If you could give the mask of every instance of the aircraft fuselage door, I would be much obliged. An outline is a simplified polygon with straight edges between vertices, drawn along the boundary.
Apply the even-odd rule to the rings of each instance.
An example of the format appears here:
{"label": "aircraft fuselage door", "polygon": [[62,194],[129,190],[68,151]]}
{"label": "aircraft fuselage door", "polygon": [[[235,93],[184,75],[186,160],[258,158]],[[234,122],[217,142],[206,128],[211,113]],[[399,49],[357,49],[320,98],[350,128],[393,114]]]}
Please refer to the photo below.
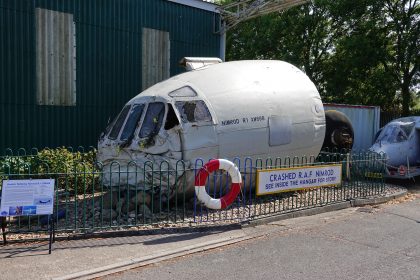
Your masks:
{"label": "aircraft fuselage door", "polygon": [[188,159],[192,159],[196,158],[201,154],[208,154],[217,157],[218,155],[218,142],[216,128],[213,118],[205,102],[196,97],[194,98],[184,98],[175,102],[176,108],[181,118],[182,126],[181,140],[182,144],[183,158]]}
{"label": "aircraft fuselage door", "polygon": [[292,140],[292,121],[291,117],[285,116],[270,116],[269,119],[269,146],[277,146],[290,144]]}

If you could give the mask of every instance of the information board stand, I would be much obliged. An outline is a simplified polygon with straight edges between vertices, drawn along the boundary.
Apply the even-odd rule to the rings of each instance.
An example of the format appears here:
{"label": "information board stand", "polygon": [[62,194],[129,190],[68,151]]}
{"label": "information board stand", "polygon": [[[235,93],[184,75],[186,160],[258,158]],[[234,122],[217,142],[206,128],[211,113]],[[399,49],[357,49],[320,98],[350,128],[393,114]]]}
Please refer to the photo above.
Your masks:
{"label": "information board stand", "polygon": [[52,243],[56,242],[55,241],[55,222],[54,215],[49,215],[49,248],[49,254],[51,254],[52,248]]}
{"label": "information board stand", "polygon": [[3,239],[3,245],[6,245],[7,244],[6,235],[6,217],[0,217],[1,221],[1,227]]}
{"label": "information board stand", "polygon": [[[1,230],[2,230],[3,243],[4,247],[7,243],[6,234],[6,217],[1,217],[0,215]],[[1,193],[0,195],[0,205],[1,203]]]}
{"label": "information board stand", "polygon": [[49,246],[49,254],[51,254],[52,244],[55,240],[55,221],[53,213],[55,181],[54,179],[29,179],[27,180],[3,180],[0,204],[0,216],[3,235],[3,243],[6,244],[6,234],[5,230],[6,224],[6,217],[30,216],[43,215],[48,215]]}

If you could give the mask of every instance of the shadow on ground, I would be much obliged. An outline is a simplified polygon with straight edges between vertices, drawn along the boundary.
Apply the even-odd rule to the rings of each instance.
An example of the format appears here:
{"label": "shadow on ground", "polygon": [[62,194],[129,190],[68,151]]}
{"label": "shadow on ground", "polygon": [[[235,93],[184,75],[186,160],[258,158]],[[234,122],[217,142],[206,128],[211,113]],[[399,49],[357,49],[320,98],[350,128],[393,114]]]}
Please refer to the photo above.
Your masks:
{"label": "shadow on ground", "polygon": [[[152,245],[165,244],[190,240],[220,233],[223,231],[218,230],[216,231],[182,233],[145,236],[132,236],[109,238],[63,241],[55,242],[53,245],[53,252],[59,250],[71,250],[85,248],[112,247],[116,246],[140,244],[146,245]],[[14,258],[21,257],[36,256],[48,254],[48,242],[40,242],[38,243],[30,243],[0,247],[0,258]]]}
{"label": "shadow on ground", "polygon": [[386,179],[386,182],[392,184],[405,187],[406,189],[407,187],[408,192],[413,193],[420,193],[420,176],[418,176],[411,179]]}

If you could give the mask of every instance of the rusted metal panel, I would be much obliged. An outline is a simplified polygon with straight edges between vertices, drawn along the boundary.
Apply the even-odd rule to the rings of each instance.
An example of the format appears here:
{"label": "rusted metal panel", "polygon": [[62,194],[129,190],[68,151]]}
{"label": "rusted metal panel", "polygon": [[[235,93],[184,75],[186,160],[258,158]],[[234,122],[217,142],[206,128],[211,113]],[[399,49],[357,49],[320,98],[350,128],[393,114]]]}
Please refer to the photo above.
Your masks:
{"label": "rusted metal panel", "polygon": [[170,77],[170,39],[169,32],[147,28],[143,28],[142,33],[142,88],[143,90],[157,83]]}
{"label": "rusted metal panel", "polygon": [[75,72],[75,28],[72,14],[59,12],[46,9],[35,8],[36,32],[36,60],[37,102],[38,105],[68,106],[76,106]]}
{"label": "rusted metal panel", "polygon": [[380,107],[376,106],[347,105],[344,104],[324,104],[324,110],[336,110],[341,112],[345,114],[350,120],[352,124],[354,131],[354,138],[355,136],[353,147],[354,150],[366,150],[371,147],[374,141],[376,133],[379,129],[380,117]]}

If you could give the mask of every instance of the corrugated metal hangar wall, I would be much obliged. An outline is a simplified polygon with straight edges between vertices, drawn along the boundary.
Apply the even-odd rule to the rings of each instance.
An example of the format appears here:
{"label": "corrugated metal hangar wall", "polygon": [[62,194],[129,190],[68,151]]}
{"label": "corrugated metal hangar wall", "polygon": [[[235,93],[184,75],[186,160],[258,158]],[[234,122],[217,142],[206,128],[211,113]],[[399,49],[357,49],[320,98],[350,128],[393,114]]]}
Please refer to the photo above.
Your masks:
{"label": "corrugated metal hangar wall", "polygon": [[354,132],[354,137],[353,150],[358,151],[367,151],[371,147],[374,142],[376,134],[380,127],[380,107],[376,106],[348,105],[346,104],[328,104],[324,104],[324,110],[336,110],[341,112],[345,114],[352,124]]}
{"label": "corrugated metal hangar wall", "polygon": [[184,56],[213,57],[220,57],[220,35],[214,33],[217,14],[212,10],[184,5],[201,1],[147,0],[0,0],[0,148],[1,154],[6,148],[31,147],[84,146],[95,145],[100,133],[105,127],[109,118],[114,117],[126,102],[145,88],[159,81],[184,71],[178,65],[178,61]]}

